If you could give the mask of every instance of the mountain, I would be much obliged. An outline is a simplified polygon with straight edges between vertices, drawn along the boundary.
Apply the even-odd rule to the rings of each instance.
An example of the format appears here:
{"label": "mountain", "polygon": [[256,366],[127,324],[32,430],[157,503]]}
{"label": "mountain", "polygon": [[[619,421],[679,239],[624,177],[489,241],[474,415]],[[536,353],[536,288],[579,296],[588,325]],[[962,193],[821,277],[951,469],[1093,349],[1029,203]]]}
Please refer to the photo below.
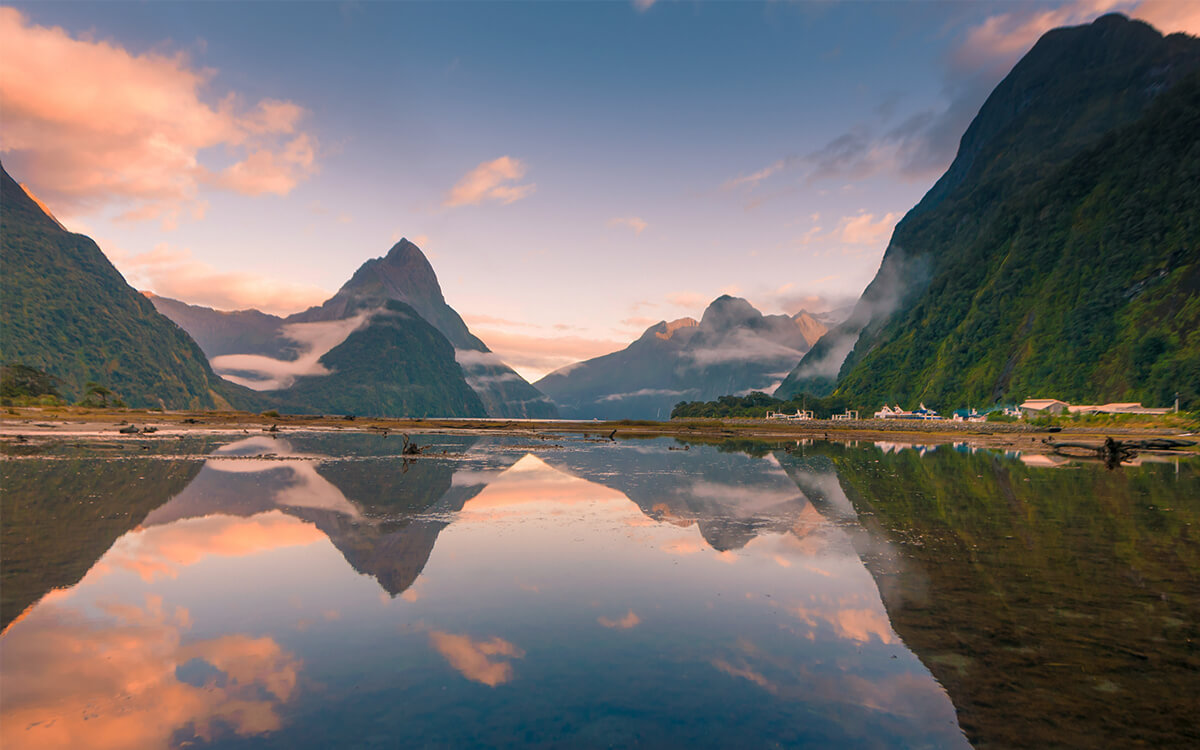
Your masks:
{"label": "mountain", "polygon": [[[467,327],[458,314],[445,301],[432,266],[416,245],[403,238],[384,257],[367,260],[335,295],[322,304],[282,319],[253,310],[224,312],[150,295],[153,305],[196,338],[218,372],[236,382],[270,393],[290,410],[333,411],[412,416],[481,416],[542,418],[558,416],[553,404],[498,358]],[[365,326],[377,344],[388,338],[389,358],[365,345],[358,326]],[[391,386],[391,396],[376,397],[370,390],[377,384]],[[396,388],[399,384],[425,391],[405,398]],[[395,325],[395,314],[407,316],[408,325]],[[345,379],[350,367],[355,371],[352,387]],[[350,358],[346,346],[356,349],[361,359]],[[463,395],[460,382],[475,394],[474,398]],[[379,318],[373,312],[387,308],[389,314]],[[451,398],[440,406],[439,397]],[[441,338],[449,349],[434,341]],[[429,360],[418,364],[418,356]]]}
{"label": "mountain", "polygon": [[764,316],[745,300],[725,295],[712,302],[698,322],[690,318],[659,322],[623,350],[568,366],[551,373],[534,385],[552,399],[564,416],[582,418],[668,418],[673,405],[683,400],[707,400],[723,394],[772,388],[826,329],[808,313]]}
{"label": "mountain", "polygon": [[365,320],[342,341],[318,358],[315,368],[298,375],[290,385],[268,395],[289,413],[354,413],[377,416],[458,417],[482,417],[487,415],[484,404],[468,383],[448,341],[410,307],[401,302],[390,300],[365,316]]}
{"label": "mountain", "polygon": [[878,272],[848,319],[820,339],[775,393],[781,398],[836,391],[867,405],[889,400],[950,404],[985,403],[1041,395],[1073,400],[1145,400],[1163,404],[1178,389],[1186,398],[1198,399],[1196,317],[1198,205],[1193,73],[1200,68],[1200,40],[1179,33],[1165,37],[1146,24],[1109,14],[1088,25],[1048,31],[993,91],[966,132],[952,166],[897,226]]}
{"label": "mountain", "polygon": [[234,311],[222,311],[186,303],[147,292],[142,292],[160,312],[188,332],[208,357],[254,352],[282,358],[294,358],[300,352],[297,343],[281,335],[281,329],[285,322],[283,318],[253,309]]}
{"label": "mountain", "polygon": [[130,406],[145,408],[229,408],[231,398],[244,402],[249,395],[215,377],[202,351],[188,335],[156,310],[152,304],[129,285],[90,238],[66,231],[0,166],[0,255],[3,263],[0,284],[0,363],[28,365],[58,378],[62,395],[72,401],[82,398],[92,382],[108,388]]}

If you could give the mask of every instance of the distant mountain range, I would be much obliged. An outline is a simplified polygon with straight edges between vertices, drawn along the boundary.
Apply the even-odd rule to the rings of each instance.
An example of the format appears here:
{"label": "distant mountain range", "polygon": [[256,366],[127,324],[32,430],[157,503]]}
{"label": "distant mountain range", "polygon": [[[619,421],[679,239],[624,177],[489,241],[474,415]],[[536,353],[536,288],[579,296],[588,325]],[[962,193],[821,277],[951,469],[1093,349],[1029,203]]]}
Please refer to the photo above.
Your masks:
{"label": "distant mountain range", "polygon": [[579,418],[631,418],[666,419],[678,401],[706,400],[725,394],[773,389],[827,328],[809,313],[765,316],[744,299],[724,295],[712,302],[698,322],[691,318],[659,322],[623,350],[562,368],[537,381],[536,387],[551,398],[564,416]]}
{"label": "distant mountain range", "polygon": [[779,398],[836,393],[864,406],[882,403],[981,404],[1040,395],[1072,400],[1138,400],[1165,405],[1177,390],[1185,404],[1200,402],[1200,121],[1198,105],[1200,40],[1179,33],[1165,37],[1146,24],[1109,14],[1088,25],[1048,31],[993,91],[965,133],[952,166],[897,226],[878,272],[847,320],[823,335],[775,392]]}
{"label": "distant mountain range", "polygon": [[343,411],[382,415],[544,418],[558,416],[553,404],[498,358],[470,331],[457,313],[445,301],[433,268],[416,245],[403,238],[383,257],[366,261],[336,294],[323,304],[284,318],[250,310],[224,312],[148,294],[157,309],[195,337],[219,375],[258,391],[285,410],[298,413]]}

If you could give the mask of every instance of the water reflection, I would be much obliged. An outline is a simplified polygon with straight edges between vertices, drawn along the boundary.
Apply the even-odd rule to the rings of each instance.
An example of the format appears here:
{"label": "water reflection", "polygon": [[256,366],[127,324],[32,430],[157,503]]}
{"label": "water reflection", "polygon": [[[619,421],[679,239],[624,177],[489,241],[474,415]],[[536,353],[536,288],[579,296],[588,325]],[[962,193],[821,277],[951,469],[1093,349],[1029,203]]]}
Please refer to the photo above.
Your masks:
{"label": "water reflection", "polygon": [[1151,745],[1193,747],[1200,743],[1196,642],[1200,637],[1200,480],[1195,462],[1141,463],[1112,472],[1099,463],[1070,463],[1026,455],[1002,456],[986,451],[873,451],[822,442],[779,457],[804,493],[846,529],[877,583],[894,629],[948,689],[968,737],[981,745],[1016,747]]}
{"label": "water reflection", "polygon": [[[1045,468],[985,452],[816,442],[778,452],[763,446],[679,447],[669,439],[596,444],[563,438],[561,449],[513,437],[421,436],[428,455],[406,463],[396,440],[374,435],[293,435],[213,444],[202,457],[4,461],[4,612],[42,598],[5,630],[0,651],[0,740],[5,747],[335,746],[376,741],[449,745],[964,746],[961,726],[981,745],[1046,746],[1105,736],[1167,744],[1190,741],[1198,614],[1197,479],[1194,469],[1147,465],[1106,473],[1100,466]],[[1153,728],[1138,718],[1157,710]]]}
{"label": "water reflection", "polygon": [[201,464],[194,460],[127,459],[118,461],[92,458],[47,461],[23,460],[0,461],[0,544],[3,578],[0,582],[0,627],[5,628],[31,605],[51,590],[75,585],[102,554],[121,536],[138,525],[153,509],[184,489],[196,476]]}
{"label": "water reflection", "polygon": [[71,605],[66,596],[51,594],[5,638],[3,657],[5,676],[0,736],[7,748],[145,748],[175,746],[190,740],[211,740],[226,734],[254,735],[280,728],[279,705],[292,697],[302,663],[270,637],[250,637],[238,634],[193,640],[185,638],[192,620],[187,608],[166,606],[160,596],[148,596],[140,603],[97,601],[89,613]]}

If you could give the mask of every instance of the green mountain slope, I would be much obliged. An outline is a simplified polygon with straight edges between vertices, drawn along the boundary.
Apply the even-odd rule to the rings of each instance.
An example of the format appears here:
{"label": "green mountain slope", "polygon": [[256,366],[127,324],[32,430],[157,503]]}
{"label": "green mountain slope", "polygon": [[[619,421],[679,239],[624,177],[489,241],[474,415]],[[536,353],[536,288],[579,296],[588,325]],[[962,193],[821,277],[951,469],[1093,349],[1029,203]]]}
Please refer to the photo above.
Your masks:
{"label": "green mountain slope", "polygon": [[991,224],[941,263],[927,290],[909,310],[897,315],[873,337],[872,345],[842,377],[837,390],[865,402],[923,399],[941,404],[980,403],[1042,395],[1075,401],[1142,401],[1156,405],[1171,403],[1177,390],[1185,404],[1200,402],[1200,77],[1192,77],[1166,94],[1140,123],[1107,136],[1099,146],[1075,158],[1060,171],[1001,206]]}
{"label": "green mountain slope", "polygon": [[[1016,203],[1048,197],[1044,187],[1081,153],[1093,151],[1107,135],[1144,117],[1157,98],[1200,67],[1200,40],[1178,34],[1166,38],[1145,24],[1112,14],[1085,26],[1049,31],[994,90],[963,137],[956,160],[923,200],[898,224],[878,272],[848,320],[822,337],[775,393],[785,399],[803,392],[824,395],[834,390],[865,399],[909,399],[932,394],[958,400],[1023,396],[1016,387],[1039,390],[1052,384],[1035,378],[1016,381],[1000,376],[985,386],[986,374],[972,374],[970,388],[957,385],[951,372],[944,383],[930,390],[924,382],[933,376],[929,345],[937,346],[966,313],[965,307],[984,286],[998,256],[988,254],[980,243],[986,237],[1011,237]],[[984,348],[992,357],[1002,335],[1020,341],[1026,332],[975,330],[985,341],[973,341],[956,361],[959,366],[975,367]],[[898,336],[907,336],[924,349],[890,349],[885,360],[874,353]],[[1096,382],[1087,390],[1061,396],[1114,400],[1122,394],[1103,391]],[[1022,278],[1019,285],[1038,284],[1045,267],[1025,270],[1039,279]],[[948,316],[937,320],[913,312],[918,308]],[[1118,272],[1137,272],[1125,265],[1112,269],[1115,284]],[[934,330],[917,332],[905,327],[924,324]],[[845,376],[861,367],[853,386]],[[946,302],[948,293],[967,298]],[[1068,210],[1044,205],[1038,211]],[[1107,231],[1093,222],[1093,231]],[[995,241],[990,251],[1001,252]],[[1133,181],[1125,187],[1140,189]]]}
{"label": "green mountain slope", "polygon": [[184,331],[156,311],[148,300],[131,288],[90,238],[66,231],[31,199],[6,171],[0,169],[0,280],[0,363],[27,365],[59,378],[63,396],[72,400],[82,398],[90,381],[106,386],[133,407],[202,408],[228,408],[230,395],[236,399],[240,389],[223,383],[213,374],[203,353]]}
{"label": "green mountain slope", "polygon": [[322,356],[319,361],[332,374],[300,376],[289,388],[262,394],[290,413],[350,413],[374,416],[402,415],[420,417],[482,417],[488,414],[478,395],[467,384],[449,341],[407,305],[392,299],[364,325]]}

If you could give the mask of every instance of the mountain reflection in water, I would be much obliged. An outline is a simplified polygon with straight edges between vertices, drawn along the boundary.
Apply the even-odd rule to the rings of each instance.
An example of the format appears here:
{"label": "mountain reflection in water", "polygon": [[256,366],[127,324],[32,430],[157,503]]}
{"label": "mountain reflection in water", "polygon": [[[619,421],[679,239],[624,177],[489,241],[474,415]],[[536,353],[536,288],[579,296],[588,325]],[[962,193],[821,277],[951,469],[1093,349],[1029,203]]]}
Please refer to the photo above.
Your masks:
{"label": "mountain reflection in water", "polygon": [[[1061,733],[1140,726],[1132,708],[1104,719],[1085,715],[1120,700],[1162,709],[1157,729],[1126,733],[1166,744],[1190,737],[1182,681],[1196,670],[1184,639],[1196,637],[1196,475],[1189,466],[1173,478],[1163,466],[1102,475],[1087,468],[1038,469],[992,455],[816,444],[788,452],[768,446],[672,451],[664,439],[595,444],[564,436],[561,450],[515,437],[420,436],[428,455],[405,461],[397,441],[379,435],[290,434],[280,438],[255,437],[215,447],[202,456],[126,459],[16,460],[0,463],[5,490],[5,629],[0,648],[0,739],[4,747],[326,746],[400,742],[462,746],[759,745],[966,746],[954,709],[972,741],[985,745],[1068,744]],[[1118,612],[1123,651],[1093,619],[1085,636],[1066,628],[1101,609]],[[1041,595],[1062,599],[1076,581],[1067,559],[1082,556],[1089,580],[1056,615]],[[1066,679],[1047,660],[1085,657],[1096,648],[1087,680]],[[1141,577],[1112,587],[1097,582],[1132,563]],[[1147,496],[1170,513],[1138,510]],[[41,597],[10,624],[10,611]],[[1148,658],[1131,672],[1121,659]],[[1099,537],[1108,551],[1082,548]]]}

